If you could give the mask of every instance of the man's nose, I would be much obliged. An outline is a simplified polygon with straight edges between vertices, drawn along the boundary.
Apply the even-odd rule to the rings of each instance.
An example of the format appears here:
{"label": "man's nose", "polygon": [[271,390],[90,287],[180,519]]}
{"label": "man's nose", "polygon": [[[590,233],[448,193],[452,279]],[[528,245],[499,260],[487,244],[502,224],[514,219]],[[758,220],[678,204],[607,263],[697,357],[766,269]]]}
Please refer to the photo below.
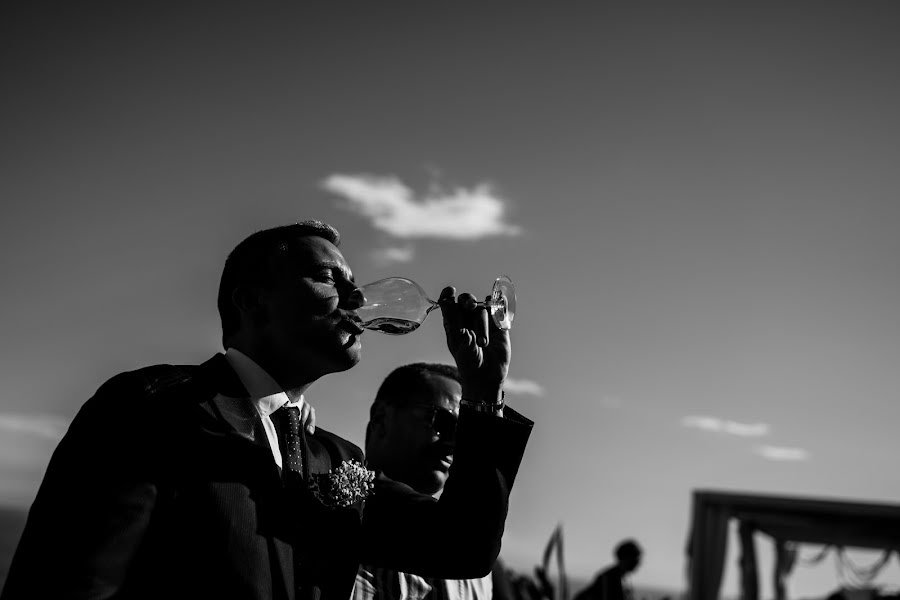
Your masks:
{"label": "man's nose", "polygon": [[449,440],[445,440],[442,435],[440,438],[434,441],[434,447],[436,455],[443,457],[444,456],[448,456],[453,457],[455,452],[455,441],[452,435]]}
{"label": "man's nose", "polygon": [[436,432],[441,445],[446,447],[452,453],[455,448],[456,436],[456,427],[454,426],[443,430],[439,433]]}
{"label": "man's nose", "polygon": [[366,301],[365,297],[361,289],[357,287],[352,290],[349,295],[347,299],[347,304],[348,308],[353,309],[357,309],[365,305]]}

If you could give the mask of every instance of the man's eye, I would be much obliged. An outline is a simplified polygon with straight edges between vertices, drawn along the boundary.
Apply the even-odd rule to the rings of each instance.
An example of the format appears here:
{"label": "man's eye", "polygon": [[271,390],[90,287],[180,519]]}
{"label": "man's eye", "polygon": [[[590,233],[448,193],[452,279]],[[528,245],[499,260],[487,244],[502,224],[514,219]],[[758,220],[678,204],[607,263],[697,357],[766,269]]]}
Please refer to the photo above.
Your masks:
{"label": "man's eye", "polygon": [[326,272],[321,272],[314,275],[315,280],[322,283],[332,284],[336,283],[333,274],[329,271],[324,271]]}

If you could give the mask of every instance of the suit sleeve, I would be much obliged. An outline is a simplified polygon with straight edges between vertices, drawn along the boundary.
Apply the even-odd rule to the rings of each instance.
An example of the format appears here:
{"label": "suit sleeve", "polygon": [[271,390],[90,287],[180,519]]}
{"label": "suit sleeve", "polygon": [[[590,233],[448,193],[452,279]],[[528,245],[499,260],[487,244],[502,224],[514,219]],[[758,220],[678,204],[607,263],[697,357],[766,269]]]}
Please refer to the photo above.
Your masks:
{"label": "suit sleeve", "polygon": [[375,493],[366,502],[363,517],[363,561],[378,565],[425,576],[447,579],[470,579],[482,577],[490,573],[499,553],[508,505],[509,494],[515,480],[533,423],[507,407],[503,418],[462,408],[458,427],[453,465],[439,500],[416,492],[406,485],[381,476],[376,482]]}
{"label": "suit sleeve", "polygon": [[37,598],[105,599],[115,597],[121,589],[134,556],[139,552],[157,497],[151,458],[152,437],[165,438],[164,434],[154,430],[157,421],[142,408],[148,404],[141,401],[145,389],[137,376],[122,374],[110,380],[82,407],[54,452],[35,500],[31,507],[24,531],[11,564],[2,599]]}

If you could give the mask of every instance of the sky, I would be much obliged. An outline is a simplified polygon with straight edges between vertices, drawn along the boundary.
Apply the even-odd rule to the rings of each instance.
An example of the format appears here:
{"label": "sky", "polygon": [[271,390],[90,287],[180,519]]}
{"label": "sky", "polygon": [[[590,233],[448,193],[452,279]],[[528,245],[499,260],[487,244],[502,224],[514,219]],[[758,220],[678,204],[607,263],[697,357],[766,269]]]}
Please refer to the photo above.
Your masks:
{"label": "sky", "polygon": [[[646,550],[635,584],[683,588],[692,491],[708,489],[900,503],[895,457],[900,455],[900,276],[896,265],[900,250],[900,6],[890,2],[522,3],[300,3],[192,5],[155,3],[73,4],[5,3],[0,21],[0,272],[4,307],[0,320],[0,506],[28,507],[52,451],[81,404],[114,373],[155,363],[199,363],[221,349],[215,297],[224,257],[243,237],[259,229],[309,218],[324,219],[343,232],[342,250],[360,283],[392,275],[411,277],[435,297],[446,284],[484,296],[497,275],[508,274],[519,288],[507,402],[536,423],[513,493],[502,555],[512,567],[530,571],[557,523],[563,526],[568,571],[583,579],[610,562],[613,545],[634,536]],[[321,426],[362,445],[367,409],[382,378],[395,366],[417,360],[451,361],[438,317],[405,337],[364,333],[362,362],[353,370],[321,379],[307,392]],[[798,569],[788,588],[792,596],[822,596],[838,585],[834,565]],[[894,560],[883,584],[900,586],[900,560]],[[737,591],[731,552],[724,591]]]}

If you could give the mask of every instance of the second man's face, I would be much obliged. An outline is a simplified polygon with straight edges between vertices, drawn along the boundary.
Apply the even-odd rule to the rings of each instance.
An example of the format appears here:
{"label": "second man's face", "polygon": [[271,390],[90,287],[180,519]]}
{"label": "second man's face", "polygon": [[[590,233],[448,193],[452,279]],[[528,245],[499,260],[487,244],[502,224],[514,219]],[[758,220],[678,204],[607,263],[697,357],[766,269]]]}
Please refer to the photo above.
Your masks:
{"label": "second man's face", "polygon": [[384,470],[389,477],[407,484],[421,493],[434,494],[443,488],[453,459],[455,418],[458,414],[462,387],[456,380],[430,373],[425,384],[417,387],[417,391],[402,406],[389,408],[386,417],[383,444],[385,461]]}

